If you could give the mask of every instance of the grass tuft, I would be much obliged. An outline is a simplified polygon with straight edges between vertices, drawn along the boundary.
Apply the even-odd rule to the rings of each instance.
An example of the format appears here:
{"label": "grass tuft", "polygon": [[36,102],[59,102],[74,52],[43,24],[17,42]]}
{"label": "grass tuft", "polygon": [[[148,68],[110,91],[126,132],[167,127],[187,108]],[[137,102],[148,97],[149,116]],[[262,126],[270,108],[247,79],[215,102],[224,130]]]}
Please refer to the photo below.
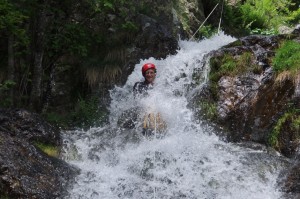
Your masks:
{"label": "grass tuft", "polygon": [[284,42],[283,42],[277,50],[275,55],[273,59],[273,68],[277,75],[276,78],[276,82],[280,83],[285,81],[287,80],[291,80],[295,85],[299,83],[300,81],[300,43],[299,43],[295,41],[289,40]]}

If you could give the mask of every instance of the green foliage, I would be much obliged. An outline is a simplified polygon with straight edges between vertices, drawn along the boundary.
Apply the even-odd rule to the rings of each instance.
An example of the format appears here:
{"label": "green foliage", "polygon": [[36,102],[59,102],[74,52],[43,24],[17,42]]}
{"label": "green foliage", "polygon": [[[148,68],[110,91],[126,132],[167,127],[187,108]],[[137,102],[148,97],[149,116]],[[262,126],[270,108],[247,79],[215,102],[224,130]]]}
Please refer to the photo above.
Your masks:
{"label": "green foliage", "polygon": [[16,84],[17,83],[11,80],[7,80],[2,83],[0,83],[0,92],[3,91],[7,91],[14,87]]}
{"label": "green foliage", "polygon": [[[11,198],[7,195],[9,194],[1,193],[0,196],[1,199],[9,199]],[[3,189],[2,191],[4,191]]]}
{"label": "green foliage", "polygon": [[205,25],[207,26],[202,26],[197,34],[200,35],[200,38],[209,38],[213,35],[217,33],[217,29],[214,28],[210,25]]}
{"label": "green foliage", "polygon": [[299,23],[300,19],[300,8],[296,9],[298,10],[292,11],[292,13],[288,16],[287,17],[287,21],[291,23],[295,24]]}
{"label": "green foliage", "polygon": [[103,5],[105,8],[108,8],[113,10],[114,8],[114,6],[112,2],[108,0],[104,0]]}
{"label": "green foliage", "polygon": [[243,21],[242,16],[241,10],[239,6],[240,6],[239,4],[235,6],[233,6],[225,4],[224,7],[222,22],[222,27],[226,33],[230,34],[231,35],[237,35],[239,36],[244,35],[249,33],[245,30]]}
{"label": "green foliage", "polygon": [[300,116],[299,116],[294,120],[293,121],[291,126],[296,130],[299,131],[300,129]]}
{"label": "green foliage", "polygon": [[290,116],[290,113],[285,113],[277,122],[277,123],[270,134],[268,139],[268,143],[273,147],[275,148],[279,148],[279,142],[278,138],[283,125]]}
{"label": "green foliage", "polygon": [[80,127],[86,128],[102,124],[106,113],[102,110],[100,110],[99,105],[98,98],[94,97],[93,97],[88,100],[80,99],[79,99],[73,111],[70,115],[70,120],[75,126]]}
{"label": "green foliage", "polygon": [[122,27],[124,30],[133,31],[137,31],[138,29],[138,28],[133,22],[127,21],[123,24],[122,23]]}
{"label": "green foliage", "polygon": [[13,98],[12,100],[11,96],[10,96],[5,93],[15,87],[16,83],[14,81],[10,80],[7,80],[2,83],[0,83],[0,95],[2,99],[1,98],[0,105],[2,107],[11,107],[13,103]]}
{"label": "green foliage", "polygon": [[232,76],[241,75],[247,72],[248,71],[252,71],[256,70],[256,66],[252,61],[254,57],[253,56],[250,52],[246,52],[244,53],[235,57],[229,54],[225,54],[222,58],[213,58],[210,63],[212,67],[211,76],[210,78],[213,80],[218,81],[220,77],[225,76]]}
{"label": "green foliage", "polygon": [[250,30],[250,34],[254,34],[267,35],[273,35],[278,34],[278,31],[273,28],[269,29],[264,29],[256,28],[252,30]]}
{"label": "green foliage", "polygon": [[277,28],[280,24],[284,24],[285,21],[287,21],[287,17],[290,13],[289,9],[288,9],[292,4],[290,0],[248,0],[245,4],[241,5],[241,11],[243,15],[242,20],[243,18],[244,25],[251,30],[257,28],[263,29],[268,28]]}
{"label": "green foliage", "polygon": [[217,115],[217,107],[215,103],[208,101],[201,101],[200,103],[200,107],[202,111],[202,112],[205,116],[207,119],[212,120],[216,119]]}
{"label": "green foliage", "polygon": [[19,28],[17,27],[27,18],[13,6],[14,5],[5,0],[2,0],[0,3],[0,14],[1,12],[0,21],[0,30],[5,29],[13,31]]}
{"label": "green foliage", "polygon": [[4,0],[0,1],[0,31],[6,31],[6,35],[10,35],[11,34],[15,36],[17,38],[21,45],[28,45],[29,41],[29,39],[27,35],[26,36],[26,31],[22,26],[24,22],[24,21],[28,19],[28,16],[24,15],[20,10],[7,0]]}
{"label": "green foliage", "polygon": [[6,107],[7,108],[12,106],[13,102],[13,100],[11,98],[7,97],[3,98],[2,98],[0,103],[0,107]]}
{"label": "green foliage", "polygon": [[69,124],[68,125],[69,120],[68,122],[68,117],[64,115],[62,115],[56,112],[52,111],[50,112],[48,112],[44,114],[45,119],[50,123],[64,129],[65,128],[67,128]]}
{"label": "green foliage", "polygon": [[69,53],[73,55],[78,55],[82,57],[86,57],[88,53],[88,49],[91,43],[89,34],[88,33],[86,29],[82,26],[83,25],[72,23],[65,25],[63,33],[52,35],[53,36],[49,41],[53,51],[58,52],[63,50],[65,52]]}
{"label": "green foliage", "polygon": [[290,128],[289,131],[291,131],[295,132],[296,139],[299,139],[300,137],[300,121],[299,110],[295,109],[293,109],[283,114],[281,118],[279,118],[276,124],[273,128],[273,129],[269,135],[268,139],[268,143],[273,147],[277,149],[281,148],[280,147],[280,142],[279,138],[281,133],[284,129],[283,129],[286,124],[286,123],[290,123],[289,128]]}
{"label": "green foliage", "polygon": [[107,10],[115,10],[117,6],[121,5],[126,1],[122,0],[93,0],[95,1],[90,1],[91,7],[95,9],[94,10],[99,12],[103,12]]}
{"label": "green foliage", "polygon": [[222,64],[219,71],[220,75],[224,76],[225,75],[233,76],[238,72],[237,68],[237,64],[235,60],[232,55],[226,54],[225,55],[222,60]]}
{"label": "green foliage", "polygon": [[59,155],[59,148],[55,146],[47,144],[40,142],[34,142],[34,145],[40,149],[42,151],[48,155],[52,157],[58,157]]}
{"label": "green foliage", "polygon": [[264,23],[266,19],[263,17],[265,17],[262,12],[263,12],[262,8],[260,9],[256,9],[257,5],[253,4],[255,5],[251,4],[249,1],[245,1],[247,2],[240,7],[242,15],[243,25],[249,29],[260,28],[264,28]]}
{"label": "green foliage", "polygon": [[283,42],[276,52],[275,56],[273,59],[273,69],[277,72],[279,73],[285,71],[291,71],[293,75],[299,73],[300,69],[300,43],[299,43],[295,41],[286,41],[284,42]]}
{"label": "green foliage", "polygon": [[300,14],[300,8],[296,7],[292,0],[247,0],[245,1],[241,1],[235,5],[231,6],[225,5],[224,10],[224,23],[227,28],[227,32],[232,32],[235,34],[257,34],[270,35],[278,33],[278,28],[282,25],[289,26],[293,26],[299,22]]}
{"label": "green foliage", "polygon": [[211,91],[214,98],[216,99],[218,94],[217,84],[219,80],[222,76],[229,76],[233,77],[239,75],[243,75],[247,73],[247,72],[251,72],[257,74],[261,73],[262,72],[262,68],[253,62],[255,56],[251,53],[249,52],[245,52],[240,55],[234,56],[230,54],[226,54],[226,53],[222,56],[218,57],[214,57],[210,59],[210,62],[211,70],[209,74],[210,86]]}

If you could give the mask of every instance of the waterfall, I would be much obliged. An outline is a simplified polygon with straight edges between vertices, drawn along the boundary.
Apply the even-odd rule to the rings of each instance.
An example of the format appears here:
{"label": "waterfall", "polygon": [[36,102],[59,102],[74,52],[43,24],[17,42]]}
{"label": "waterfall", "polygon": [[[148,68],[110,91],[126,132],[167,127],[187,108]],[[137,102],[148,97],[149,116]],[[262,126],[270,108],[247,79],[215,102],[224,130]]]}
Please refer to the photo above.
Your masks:
{"label": "waterfall", "polygon": [[[90,129],[86,131],[72,131],[64,132],[64,140],[66,144],[64,159],[81,170],[69,192],[69,198],[96,199],[134,198],[141,199],[163,198],[168,199],[186,198],[191,199],[241,199],[273,199],[281,197],[281,193],[276,186],[276,181],[282,166],[276,159],[277,153],[269,153],[263,146],[256,149],[248,148],[239,144],[227,143],[221,140],[210,126],[194,118],[193,110],[188,109],[188,103],[191,96],[205,85],[209,68],[207,62],[204,58],[207,53],[217,49],[235,40],[236,39],[221,33],[209,39],[197,42],[193,41],[180,41],[180,48],[176,55],[170,55],[166,59],[156,60],[152,58],[141,60],[132,73],[123,87],[116,87],[111,91],[110,120],[109,125]],[[120,118],[126,119],[131,116],[130,110],[136,110],[137,106],[141,114],[150,110],[161,115],[167,125],[165,136],[161,138],[146,139],[141,133],[141,117],[137,117],[134,128],[130,129],[120,126]],[[157,74],[154,88],[150,91],[148,96],[143,98],[134,98],[132,88],[135,82],[142,80],[141,67],[145,62],[153,62],[157,67]],[[193,78],[195,71],[203,76],[198,81]]]}

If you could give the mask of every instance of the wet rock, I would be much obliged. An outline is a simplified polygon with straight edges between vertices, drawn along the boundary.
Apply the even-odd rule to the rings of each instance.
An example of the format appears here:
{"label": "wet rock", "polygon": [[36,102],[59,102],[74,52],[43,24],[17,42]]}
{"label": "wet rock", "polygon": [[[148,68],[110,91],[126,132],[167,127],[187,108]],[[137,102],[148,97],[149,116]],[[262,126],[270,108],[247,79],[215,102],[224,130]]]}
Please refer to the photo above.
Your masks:
{"label": "wet rock", "polygon": [[43,152],[32,144],[35,141],[54,145],[59,147],[61,142],[59,132],[44,121],[36,114],[31,113],[25,110],[21,110],[1,109],[0,116],[0,190],[0,198],[37,198],[41,199],[56,198],[61,198],[66,192],[66,190],[75,175],[78,174],[78,170],[59,159],[49,156]]}
{"label": "wet rock", "polygon": [[[173,19],[169,17],[167,13],[162,13],[159,17],[160,21],[155,20],[155,16],[149,16],[142,14],[138,14],[136,22],[141,29],[140,32],[135,39],[130,53],[128,57],[128,61],[124,67],[122,73],[120,80],[121,85],[125,83],[128,77],[132,72],[136,64],[142,59],[147,59],[151,57],[158,59],[164,58],[171,54],[175,54],[178,47],[177,34],[174,34],[173,29],[176,33],[175,27],[171,26]],[[171,13],[169,13],[172,17]]]}
{"label": "wet rock", "polygon": [[139,19],[138,23],[139,22],[142,28],[142,34],[140,34],[137,38],[136,43],[137,48],[143,49],[144,54],[149,56],[150,57],[165,57],[170,54],[175,54],[178,47],[178,45],[177,38],[173,36],[172,29],[169,29],[167,25],[165,25],[162,23],[158,23],[156,20],[145,15],[140,14],[138,17]]}
{"label": "wet rock", "polygon": [[52,126],[43,120],[40,115],[30,112],[24,109],[0,109],[0,129],[1,131],[16,137],[21,138],[28,141],[41,141],[46,144],[52,144],[56,146],[61,145],[61,141],[59,129]]}
{"label": "wet rock", "polygon": [[227,81],[219,81],[219,86],[220,90],[218,104],[219,119],[222,123],[226,124],[233,133],[231,134],[231,138],[236,141],[241,140],[249,140],[263,143],[267,143],[268,135],[272,127],[285,109],[293,94],[293,85],[291,82],[287,82],[283,85],[274,86],[274,82],[264,83],[264,79],[269,79],[270,77],[261,76],[263,77],[252,78],[248,77],[243,81],[243,78],[239,77],[229,78],[227,76]]}
{"label": "wet rock", "polygon": [[300,194],[300,164],[299,162],[297,163],[285,170],[281,172],[281,178],[279,179],[279,183],[282,188],[282,192],[283,190],[286,194],[285,193],[285,198],[290,199],[295,198],[299,198]]}
{"label": "wet rock", "polygon": [[300,34],[300,24],[298,24],[293,31],[292,34]]}
{"label": "wet rock", "polygon": [[293,32],[293,29],[287,26],[282,25],[282,26],[279,27],[278,30],[280,34],[289,34]]}
{"label": "wet rock", "polygon": [[140,115],[142,111],[142,109],[138,107],[133,107],[135,108],[129,109],[127,110],[122,113],[118,119],[118,126],[121,126],[119,127],[127,129],[131,129],[135,128],[138,122],[138,120],[141,116]]}
{"label": "wet rock", "polygon": [[[280,130],[278,127],[275,137],[276,141],[272,146],[276,152],[289,158],[293,158],[296,162],[293,167],[290,167],[291,163],[286,162],[285,170],[281,174],[279,181],[279,187],[281,187],[284,194],[284,198],[300,198],[300,192],[299,157],[298,153],[300,144],[299,139],[300,132],[298,126],[292,123],[293,120],[297,121],[300,116],[299,110],[300,106],[299,83],[287,78],[279,82],[275,80],[276,76],[272,68],[272,60],[279,45],[284,40],[292,40],[300,42],[300,30],[296,28],[291,35],[265,36],[254,35],[242,38],[235,42],[223,48],[211,53],[212,58],[223,57],[226,53],[235,58],[246,52],[250,52],[254,57],[253,64],[257,64],[260,67],[258,72],[249,69],[245,72],[234,75],[224,75],[219,78],[215,84],[211,83],[205,90],[205,98],[217,105],[217,117],[214,121],[222,128],[226,135],[227,141],[232,141],[245,143],[254,142],[263,144],[269,147],[271,133],[274,133],[274,129],[276,125],[280,124]],[[218,63],[220,64],[214,68],[219,69],[223,63]],[[288,115],[292,109],[292,114]],[[220,135],[224,136],[224,133]]]}
{"label": "wet rock", "polygon": [[[209,54],[213,59],[213,66],[212,71],[217,72],[222,66],[222,60],[225,55],[229,55],[239,63],[244,63],[244,70],[234,75],[222,75],[217,79],[211,80],[210,87],[206,88],[200,95],[205,91],[205,98],[211,102],[215,103],[217,107],[217,115],[215,121],[225,129],[227,134],[227,138],[232,141],[253,141],[265,144],[269,144],[269,136],[277,122],[289,108],[292,103],[296,110],[299,106],[299,84],[287,79],[279,83],[275,81],[276,74],[272,70],[272,60],[279,45],[284,39],[292,39],[297,41],[300,36],[295,30],[292,35],[263,36],[259,35],[253,35],[241,38],[235,42]],[[288,128],[289,123],[287,122],[286,126],[282,131],[278,137],[278,145],[276,149],[287,156],[294,156],[299,145],[296,138],[299,133]],[[245,53],[251,53],[251,59],[248,64],[238,59]],[[204,97],[198,97],[198,101]]]}

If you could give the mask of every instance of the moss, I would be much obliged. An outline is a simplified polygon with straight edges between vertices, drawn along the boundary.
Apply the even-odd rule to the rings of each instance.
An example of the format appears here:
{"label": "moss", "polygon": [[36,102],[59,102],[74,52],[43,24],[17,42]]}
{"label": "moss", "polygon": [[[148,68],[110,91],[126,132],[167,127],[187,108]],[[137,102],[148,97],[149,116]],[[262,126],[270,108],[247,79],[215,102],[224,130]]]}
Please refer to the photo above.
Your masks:
{"label": "moss", "polygon": [[293,121],[291,126],[296,130],[299,131],[300,129],[300,116],[299,116]]}
{"label": "moss", "polygon": [[216,57],[212,57],[210,60],[210,66],[211,70],[209,76],[210,84],[211,92],[212,90],[214,96],[218,95],[217,94],[217,84],[221,77],[224,76],[228,76],[232,77],[246,74],[247,72],[251,72],[257,74],[261,73],[263,69],[255,63],[255,59],[253,54],[249,52],[244,52],[240,55],[238,55],[234,56],[228,53],[225,53],[224,55]]}
{"label": "moss", "polygon": [[296,84],[300,81],[300,64],[299,66],[300,60],[300,43],[296,42],[297,41],[287,40],[289,41],[284,41],[281,43],[279,48],[278,48],[274,57],[272,60],[273,64],[273,68],[276,73],[276,81],[277,83],[281,83],[287,80],[293,81],[295,85]]}
{"label": "moss", "polygon": [[187,12],[183,9],[186,7],[182,5],[184,5],[184,2],[176,0],[173,0],[173,4],[174,8],[176,11],[178,19],[179,19],[183,26],[183,29],[188,32],[190,31],[190,27],[189,22],[188,12]]}
{"label": "moss", "polygon": [[205,101],[201,101],[199,105],[201,109],[203,114],[205,117],[206,118],[210,120],[213,120],[217,118],[217,107],[216,103],[204,100]]}
{"label": "moss", "polygon": [[290,41],[284,41],[277,50],[274,58],[273,59],[273,69],[277,72],[279,73],[288,70],[294,72],[299,72],[300,70],[300,64],[299,66],[300,60],[300,43],[297,43],[299,42],[288,40]]}
{"label": "moss", "polygon": [[299,110],[295,109],[293,109],[283,114],[281,118],[279,118],[276,124],[273,128],[273,129],[269,135],[268,140],[268,144],[278,150],[279,150],[283,147],[283,143],[281,143],[280,139],[281,133],[286,132],[288,132],[294,135],[289,139],[293,139],[292,141],[296,139],[300,139],[300,121]]}
{"label": "moss", "polygon": [[254,55],[251,55],[253,54],[249,52],[245,52],[240,55],[234,56],[228,53],[225,53],[222,57],[218,57],[211,59],[211,61],[212,74],[211,74],[213,78],[215,74],[216,76],[216,80],[220,79],[223,76],[233,76],[242,75],[246,73],[247,72],[252,72],[257,70],[258,65],[254,63]]}
{"label": "moss", "polygon": [[59,155],[59,147],[47,144],[46,144],[39,142],[35,142],[34,145],[48,155],[52,157],[58,157]]}
{"label": "moss", "polygon": [[273,147],[278,149],[279,147],[279,136],[284,123],[285,123],[290,116],[290,113],[285,113],[277,122],[275,126],[271,132],[268,139],[268,143]]}

